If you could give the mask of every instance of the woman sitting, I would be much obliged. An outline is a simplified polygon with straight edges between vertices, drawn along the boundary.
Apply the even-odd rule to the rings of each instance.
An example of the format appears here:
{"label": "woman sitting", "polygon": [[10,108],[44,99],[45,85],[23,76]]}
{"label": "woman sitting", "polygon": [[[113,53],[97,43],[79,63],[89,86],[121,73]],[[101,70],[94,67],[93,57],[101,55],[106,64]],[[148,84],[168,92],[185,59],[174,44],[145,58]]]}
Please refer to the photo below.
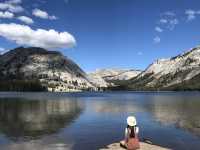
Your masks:
{"label": "woman sitting", "polygon": [[137,125],[136,118],[133,116],[129,116],[127,119],[127,126],[125,130],[125,140],[120,142],[120,145],[123,147],[127,148],[129,150],[135,150],[140,148],[138,135],[139,131],[139,127]]}

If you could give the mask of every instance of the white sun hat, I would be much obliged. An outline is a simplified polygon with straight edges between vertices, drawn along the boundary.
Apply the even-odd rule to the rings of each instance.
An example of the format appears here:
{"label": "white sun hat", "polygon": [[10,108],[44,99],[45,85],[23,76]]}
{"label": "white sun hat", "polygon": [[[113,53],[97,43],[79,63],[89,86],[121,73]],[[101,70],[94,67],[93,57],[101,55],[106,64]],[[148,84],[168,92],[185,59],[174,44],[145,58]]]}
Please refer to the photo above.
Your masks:
{"label": "white sun hat", "polygon": [[136,126],[137,124],[136,118],[133,116],[129,116],[127,119],[127,124],[130,126]]}

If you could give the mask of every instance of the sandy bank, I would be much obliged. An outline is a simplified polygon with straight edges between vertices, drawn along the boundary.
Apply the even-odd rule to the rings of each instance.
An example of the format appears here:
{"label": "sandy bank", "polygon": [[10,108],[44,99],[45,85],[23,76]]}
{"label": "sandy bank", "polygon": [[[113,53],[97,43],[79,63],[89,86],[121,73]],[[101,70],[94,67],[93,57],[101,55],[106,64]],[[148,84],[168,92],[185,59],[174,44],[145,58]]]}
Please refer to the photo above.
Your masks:
{"label": "sandy bank", "polygon": [[[171,149],[161,147],[159,146],[149,144],[141,142],[140,143],[140,150],[169,150]],[[105,148],[99,149],[102,150],[126,150],[123,148],[121,148],[119,143],[115,143],[110,145],[109,145]]]}

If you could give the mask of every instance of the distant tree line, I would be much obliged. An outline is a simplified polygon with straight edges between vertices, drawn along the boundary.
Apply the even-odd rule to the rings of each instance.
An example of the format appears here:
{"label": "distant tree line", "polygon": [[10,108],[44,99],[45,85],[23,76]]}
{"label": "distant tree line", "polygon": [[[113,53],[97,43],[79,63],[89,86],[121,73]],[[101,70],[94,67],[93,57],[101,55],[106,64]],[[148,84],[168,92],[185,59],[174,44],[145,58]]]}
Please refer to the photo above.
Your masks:
{"label": "distant tree line", "polygon": [[0,80],[0,91],[18,91],[16,92],[23,91],[45,91],[47,90],[46,87],[42,86],[41,82],[38,80]]}

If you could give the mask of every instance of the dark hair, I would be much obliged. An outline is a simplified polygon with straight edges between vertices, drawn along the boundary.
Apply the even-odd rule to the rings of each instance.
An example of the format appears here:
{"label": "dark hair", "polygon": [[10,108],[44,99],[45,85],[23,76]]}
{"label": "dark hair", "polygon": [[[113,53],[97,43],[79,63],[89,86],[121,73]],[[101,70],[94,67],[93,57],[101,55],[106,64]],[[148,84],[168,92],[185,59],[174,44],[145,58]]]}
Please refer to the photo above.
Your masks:
{"label": "dark hair", "polygon": [[127,129],[131,130],[130,131],[129,136],[130,138],[134,138],[136,134],[135,131],[135,127],[137,126],[131,126],[127,125]]}

